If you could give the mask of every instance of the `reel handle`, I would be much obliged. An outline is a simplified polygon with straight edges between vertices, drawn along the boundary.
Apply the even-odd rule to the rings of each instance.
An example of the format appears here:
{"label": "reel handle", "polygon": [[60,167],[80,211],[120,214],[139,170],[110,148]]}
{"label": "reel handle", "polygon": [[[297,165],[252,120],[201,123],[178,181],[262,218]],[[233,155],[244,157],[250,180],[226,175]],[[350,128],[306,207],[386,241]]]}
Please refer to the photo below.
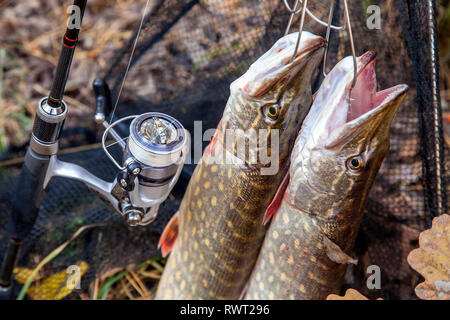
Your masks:
{"label": "reel handle", "polygon": [[112,109],[111,99],[111,95],[109,87],[105,81],[100,78],[96,78],[93,83],[93,87],[95,94],[96,98],[96,102],[95,121],[99,124],[103,124],[103,123],[109,115]]}

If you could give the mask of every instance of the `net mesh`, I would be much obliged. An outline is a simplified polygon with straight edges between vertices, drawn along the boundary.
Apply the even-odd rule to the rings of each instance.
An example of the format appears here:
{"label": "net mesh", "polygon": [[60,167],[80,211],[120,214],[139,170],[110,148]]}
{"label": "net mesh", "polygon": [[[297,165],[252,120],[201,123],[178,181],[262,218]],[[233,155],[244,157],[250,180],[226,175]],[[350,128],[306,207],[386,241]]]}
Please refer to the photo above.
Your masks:
{"label": "net mesh", "polygon": [[[445,169],[443,148],[439,104],[434,84],[431,40],[435,35],[428,1],[383,0],[376,3],[381,10],[382,24],[380,30],[370,30],[367,26],[367,11],[370,1],[354,1],[349,3],[357,54],[373,49],[378,53],[377,76],[380,89],[403,83],[410,85],[410,91],[393,123],[391,131],[391,147],[371,192],[357,242],[356,253],[360,262],[357,267],[349,267],[344,288],[352,287],[371,297],[396,298],[414,298],[414,284],[419,280],[407,265],[406,256],[416,246],[419,232],[429,226],[432,217],[445,211],[449,175]],[[194,121],[202,120],[203,130],[215,128],[220,119],[229,94],[229,83],[239,76],[284,33],[289,15],[281,0],[260,1],[248,0],[156,1],[151,3],[124,86],[117,112],[119,116],[150,111],[164,112],[177,118],[192,134]],[[187,165],[172,195],[161,208],[158,220],[144,228],[127,228],[119,217],[81,183],[64,179],[55,179],[51,182],[48,196],[42,204],[38,220],[21,253],[19,265],[32,268],[57,246],[67,240],[83,225],[102,222],[106,226],[89,229],[74,241],[56,258],[42,269],[44,276],[49,276],[81,261],[87,262],[89,269],[82,280],[82,290],[86,290],[96,277],[159,255],[156,245],[164,226],[177,209],[194,165]],[[63,156],[62,160],[77,163],[100,177],[111,181],[117,171],[101,150],[97,149]],[[132,36],[129,43],[116,53],[110,68],[104,71],[103,75],[112,88],[114,102],[117,98],[134,41]],[[11,170],[2,177],[0,192],[0,244],[6,245],[6,233],[3,229],[10,209],[11,192],[17,183],[17,171]],[[347,32],[332,32],[328,68],[351,52]],[[369,265],[378,265],[383,273],[381,291],[368,290],[366,284],[366,270]],[[328,15],[329,1],[310,1],[309,7],[316,16],[325,20]],[[306,18],[305,30],[324,35],[325,28]],[[334,24],[343,24],[343,4],[337,1]],[[298,27],[298,16],[293,25]]]}

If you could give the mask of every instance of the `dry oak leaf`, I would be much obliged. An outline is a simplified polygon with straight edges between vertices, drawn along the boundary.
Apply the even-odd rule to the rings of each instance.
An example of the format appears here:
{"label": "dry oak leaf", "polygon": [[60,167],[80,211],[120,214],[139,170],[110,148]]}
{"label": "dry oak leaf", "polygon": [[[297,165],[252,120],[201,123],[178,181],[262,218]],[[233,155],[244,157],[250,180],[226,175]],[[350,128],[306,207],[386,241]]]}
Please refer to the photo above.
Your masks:
{"label": "dry oak leaf", "polygon": [[[345,293],[345,295],[344,296],[340,296],[335,294],[331,294],[325,299],[328,300],[369,300],[369,299],[354,289],[348,289]],[[376,300],[384,300],[380,298],[379,298]]]}
{"label": "dry oak leaf", "polygon": [[450,215],[445,214],[433,219],[431,229],[426,230],[419,235],[419,248],[410,252],[407,259],[410,266],[425,278],[425,282],[418,285],[415,289],[415,293],[420,299],[433,300],[450,300]]}

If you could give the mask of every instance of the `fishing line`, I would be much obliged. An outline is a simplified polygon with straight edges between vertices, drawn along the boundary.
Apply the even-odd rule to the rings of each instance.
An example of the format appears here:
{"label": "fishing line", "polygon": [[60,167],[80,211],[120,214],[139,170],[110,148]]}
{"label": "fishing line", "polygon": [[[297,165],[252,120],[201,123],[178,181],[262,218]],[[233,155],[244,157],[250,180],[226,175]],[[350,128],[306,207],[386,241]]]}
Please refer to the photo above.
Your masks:
{"label": "fishing line", "polygon": [[112,147],[113,146],[122,142],[126,142],[129,138],[130,137],[127,137],[123,138],[118,141],[113,142],[107,145],[105,143],[105,147],[108,148]]}
{"label": "fishing line", "polygon": [[[332,25],[335,0],[332,0],[330,6],[330,11],[328,17],[328,22],[324,22],[313,15],[308,9],[308,0],[296,0],[293,8],[292,9],[287,0],[284,0],[284,4],[287,9],[291,13],[285,34],[286,36],[289,32],[295,15],[301,12],[301,17],[296,46],[290,62],[294,61],[297,54],[298,48],[301,41],[302,33],[304,28],[305,16],[307,14],[317,22],[327,27],[326,40],[327,43],[323,60],[323,67],[322,74],[326,77],[326,66],[328,50],[328,45],[331,29],[340,30],[348,30],[348,34],[351,48],[354,66],[354,76],[351,87],[353,89],[356,84],[358,68],[357,67],[357,61],[350,17],[347,0],[343,0],[344,4],[344,19],[345,21],[343,26],[339,27]],[[302,6],[298,8],[300,3]]]}
{"label": "fishing line", "polygon": [[140,35],[149,4],[150,0],[147,0],[145,7],[140,24],[136,37],[128,63],[124,77],[122,81],[116,101],[112,112],[111,115],[109,123],[111,126],[115,113],[123,88],[125,82],[127,77],[135,51]]}
{"label": "fishing line", "polygon": [[[294,8],[291,8],[287,0],[283,0],[286,7],[291,14],[291,19],[302,10],[301,8],[297,8],[298,4],[303,4],[303,0],[297,0],[294,5]],[[328,23],[325,22],[320,19],[316,16],[307,8],[306,9],[306,13],[314,20],[318,23],[323,26],[328,27]],[[346,29],[346,25],[342,26],[338,26],[332,25],[329,27],[335,30],[340,30],[342,31]],[[288,27],[290,27],[292,22],[291,20]]]}

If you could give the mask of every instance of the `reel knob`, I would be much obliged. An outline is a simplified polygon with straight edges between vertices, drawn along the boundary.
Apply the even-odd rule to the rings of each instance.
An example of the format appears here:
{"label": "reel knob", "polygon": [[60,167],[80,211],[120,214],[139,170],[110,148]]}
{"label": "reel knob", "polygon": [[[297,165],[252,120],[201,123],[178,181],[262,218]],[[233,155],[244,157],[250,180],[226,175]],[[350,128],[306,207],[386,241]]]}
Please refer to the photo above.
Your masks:
{"label": "reel knob", "polygon": [[129,207],[124,209],[125,214],[124,217],[125,221],[128,225],[133,227],[138,226],[140,225],[143,219],[143,215],[144,215],[143,211],[142,211],[137,208],[131,206]]}

